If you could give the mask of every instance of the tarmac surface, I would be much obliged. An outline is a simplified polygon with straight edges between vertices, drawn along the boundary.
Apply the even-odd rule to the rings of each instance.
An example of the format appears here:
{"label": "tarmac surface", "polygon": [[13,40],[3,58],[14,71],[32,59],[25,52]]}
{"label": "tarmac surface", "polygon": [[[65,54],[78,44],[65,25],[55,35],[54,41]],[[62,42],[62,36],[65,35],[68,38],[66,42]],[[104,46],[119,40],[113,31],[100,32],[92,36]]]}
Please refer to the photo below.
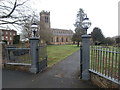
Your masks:
{"label": "tarmac surface", "polygon": [[79,58],[80,54],[78,50],[77,52],[74,53],[70,56],[69,56],[65,59],[59,62],[52,67],[50,68],[48,68],[40,73],[36,74],[34,74],[27,72],[16,71],[10,70],[5,70],[5,68],[2,72],[2,88],[98,88],[98,87],[94,85],[89,81],[84,81],[79,79],[80,67],[80,56]]}

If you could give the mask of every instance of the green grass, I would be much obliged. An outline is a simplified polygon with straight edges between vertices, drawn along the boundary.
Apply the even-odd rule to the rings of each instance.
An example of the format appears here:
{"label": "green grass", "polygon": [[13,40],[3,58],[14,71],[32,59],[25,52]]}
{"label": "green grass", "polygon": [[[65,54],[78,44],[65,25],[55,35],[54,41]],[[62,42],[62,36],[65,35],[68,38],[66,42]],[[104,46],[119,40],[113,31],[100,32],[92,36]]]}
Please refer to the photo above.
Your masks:
{"label": "green grass", "polygon": [[47,47],[48,61],[48,67],[50,67],[60,61],[64,59],[70,55],[78,50],[80,50],[78,49],[80,48],[75,45],[48,45]]}

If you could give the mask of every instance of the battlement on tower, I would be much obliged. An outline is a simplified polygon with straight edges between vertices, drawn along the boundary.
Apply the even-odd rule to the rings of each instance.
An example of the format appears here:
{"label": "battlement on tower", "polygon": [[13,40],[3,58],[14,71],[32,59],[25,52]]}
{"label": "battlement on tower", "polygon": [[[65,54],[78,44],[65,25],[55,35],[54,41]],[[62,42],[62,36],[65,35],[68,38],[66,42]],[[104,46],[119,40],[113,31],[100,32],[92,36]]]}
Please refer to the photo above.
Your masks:
{"label": "battlement on tower", "polygon": [[46,11],[45,12],[44,10],[40,12],[40,15],[46,14],[44,15],[50,15],[50,12]]}

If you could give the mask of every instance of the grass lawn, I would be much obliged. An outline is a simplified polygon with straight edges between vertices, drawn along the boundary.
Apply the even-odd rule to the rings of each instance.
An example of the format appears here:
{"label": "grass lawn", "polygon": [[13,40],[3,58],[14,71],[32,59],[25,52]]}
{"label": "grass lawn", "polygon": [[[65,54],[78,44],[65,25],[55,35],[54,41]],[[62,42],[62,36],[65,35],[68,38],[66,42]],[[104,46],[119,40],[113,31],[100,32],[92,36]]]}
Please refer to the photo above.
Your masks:
{"label": "grass lawn", "polygon": [[80,49],[80,48],[75,45],[48,45],[47,48],[48,62],[48,67],[50,67],[56,63],[64,59],[73,53]]}

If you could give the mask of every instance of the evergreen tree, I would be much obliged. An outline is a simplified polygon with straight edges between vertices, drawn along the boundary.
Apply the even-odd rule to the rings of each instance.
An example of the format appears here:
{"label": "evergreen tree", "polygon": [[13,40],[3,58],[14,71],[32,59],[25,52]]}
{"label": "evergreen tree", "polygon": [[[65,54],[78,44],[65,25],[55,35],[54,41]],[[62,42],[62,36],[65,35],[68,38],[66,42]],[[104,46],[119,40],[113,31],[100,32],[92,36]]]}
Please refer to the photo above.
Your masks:
{"label": "evergreen tree", "polygon": [[95,45],[102,44],[104,42],[105,38],[100,28],[96,27],[95,27],[91,33],[92,38]]}
{"label": "evergreen tree", "polygon": [[81,24],[83,20],[87,15],[84,13],[83,9],[80,8],[78,12],[76,21],[74,25],[76,28],[75,29],[75,33],[72,38],[72,40],[77,42],[77,46],[79,46],[79,42],[81,41],[81,35],[85,34],[84,30],[81,25]]}
{"label": "evergreen tree", "polygon": [[19,44],[20,40],[20,35],[15,35],[13,39],[13,44]]}

